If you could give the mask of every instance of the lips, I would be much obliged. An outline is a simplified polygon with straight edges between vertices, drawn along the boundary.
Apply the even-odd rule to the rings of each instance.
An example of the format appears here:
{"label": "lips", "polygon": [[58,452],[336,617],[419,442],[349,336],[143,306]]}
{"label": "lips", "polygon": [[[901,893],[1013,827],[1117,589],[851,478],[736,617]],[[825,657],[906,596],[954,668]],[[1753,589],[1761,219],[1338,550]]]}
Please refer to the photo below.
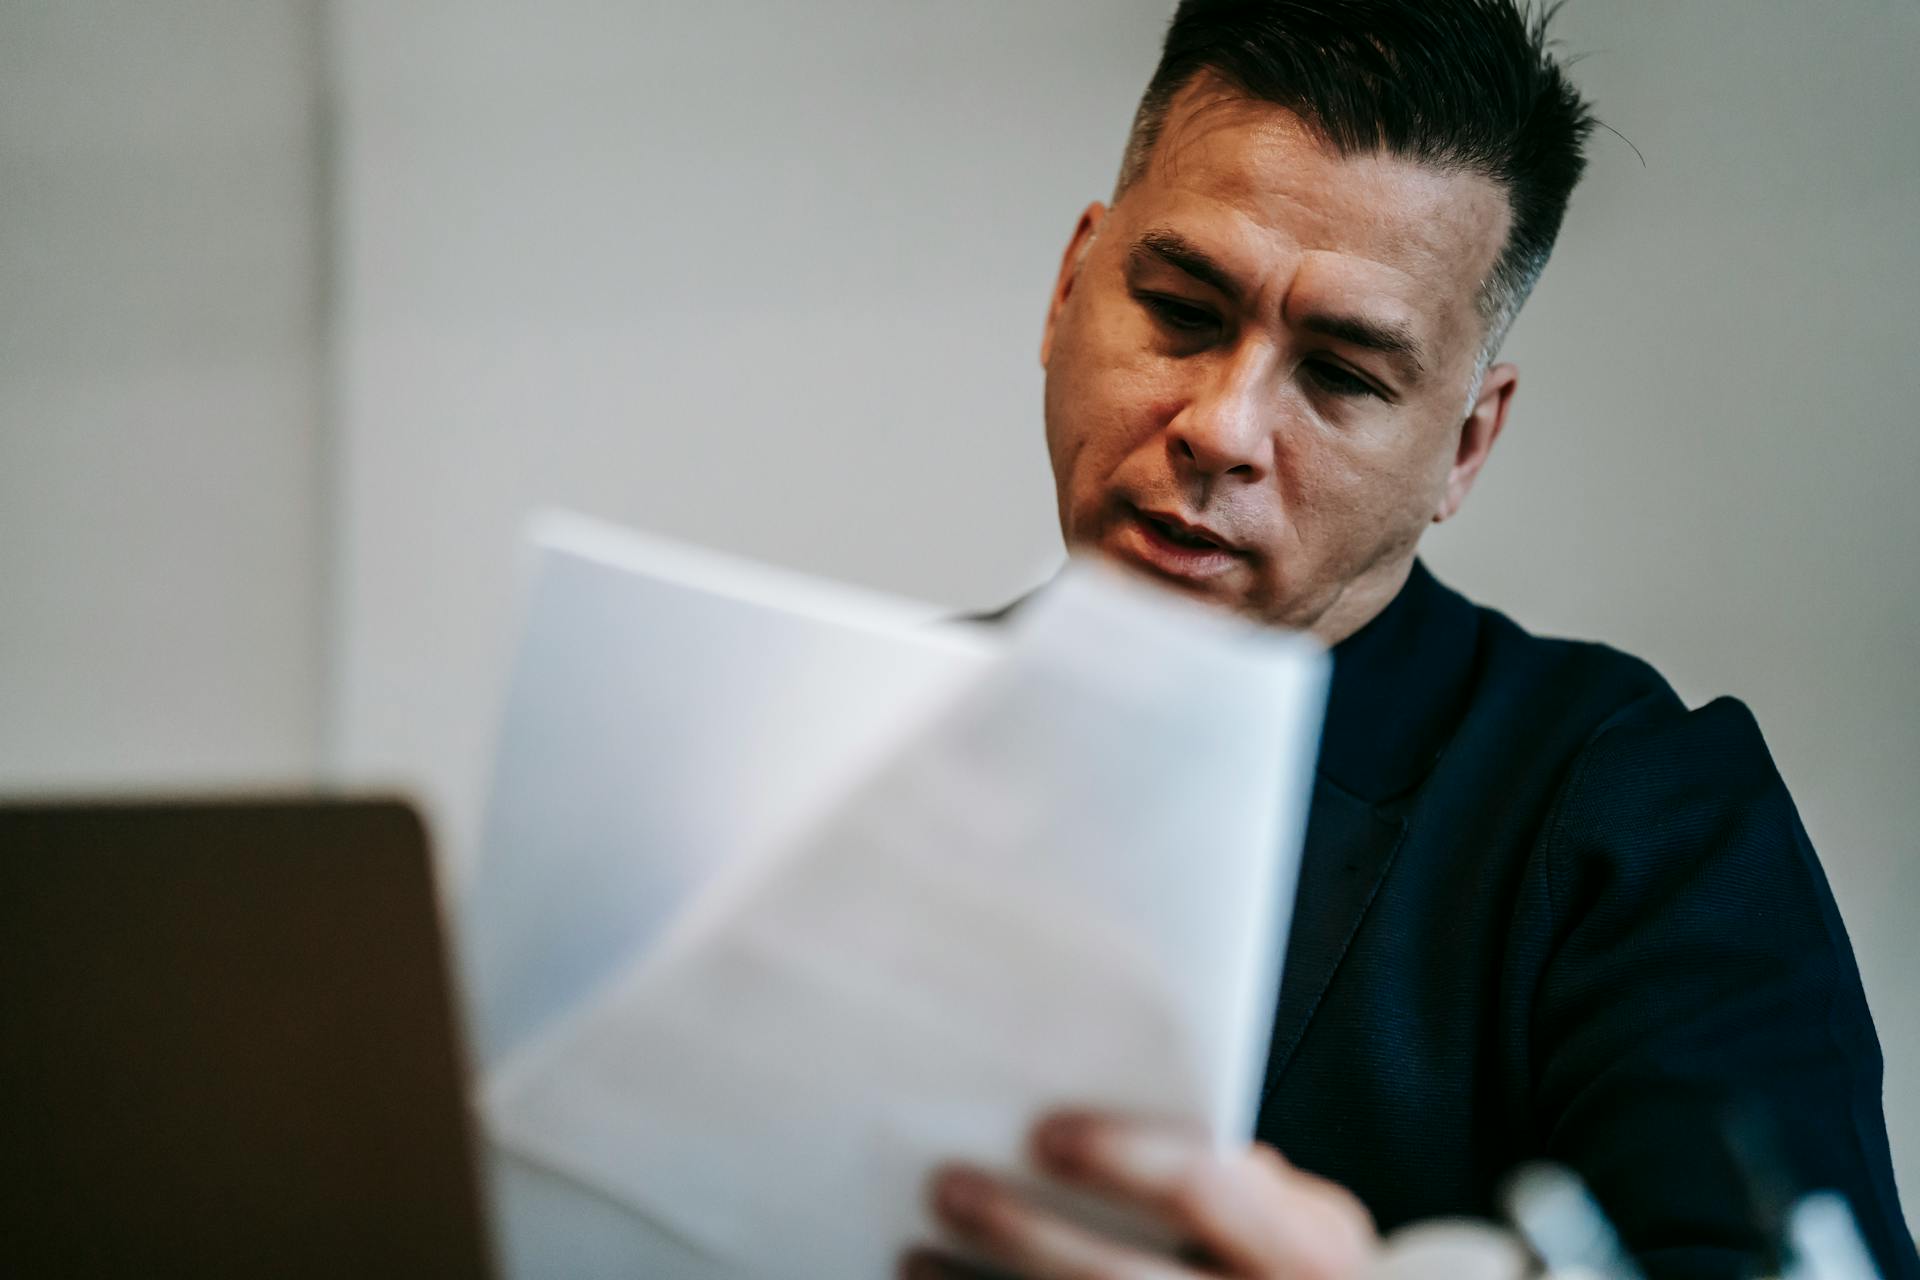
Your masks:
{"label": "lips", "polygon": [[1185,520],[1170,512],[1132,508],[1126,520],[1114,526],[1107,545],[1112,552],[1159,577],[1191,588],[1204,588],[1209,584],[1228,581],[1246,566],[1246,555],[1215,530]]}
{"label": "lips", "polygon": [[1197,550],[1217,550],[1234,552],[1239,549],[1227,539],[1206,526],[1188,522],[1171,513],[1141,510],[1137,516],[1176,545]]}

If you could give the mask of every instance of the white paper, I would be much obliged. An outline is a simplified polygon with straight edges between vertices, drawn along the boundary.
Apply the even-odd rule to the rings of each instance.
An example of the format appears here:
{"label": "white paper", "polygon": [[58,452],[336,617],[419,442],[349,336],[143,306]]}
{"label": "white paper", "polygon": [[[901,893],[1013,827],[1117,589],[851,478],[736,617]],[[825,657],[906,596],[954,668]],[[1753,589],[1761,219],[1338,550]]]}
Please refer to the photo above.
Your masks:
{"label": "white paper", "polygon": [[[513,982],[515,964],[538,967],[530,939],[555,923],[547,901],[514,956],[495,963],[493,989],[517,991],[494,1010],[484,1110],[493,1140],[551,1187],[575,1185],[672,1238],[672,1252],[633,1260],[640,1274],[678,1274],[695,1258],[752,1275],[889,1276],[903,1247],[935,1236],[923,1206],[927,1172],[952,1157],[1017,1172],[1027,1126],[1055,1104],[1107,1106],[1196,1122],[1226,1141],[1246,1140],[1270,1031],[1324,688],[1325,658],[1307,642],[1253,629],[1094,568],[1078,568],[1024,610],[1001,656],[984,647],[927,648],[887,627],[894,683],[912,694],[895,717],[873,711],[837,741],[839,768],[812,758],[779,805],[758,792],[815,730],[794,717],[835,713],[833,698],[804,708],[735,687],[732,665],[761,659],[758,634],[727,636],[710,607],[704,657],[663,637],[686,631],[679,598],[653,601],[652,645],[684,655],[678,680],[733,700],[716,720],[701,716],[697,696],[675,704],[684,723],[663,724],[651,750],[672,750],[675,730],[711,737],[751,729],[730,766],[672,775],[683,820],[663,824],[625,857],[705,869],[696,877],[624,871],[657,908],[669,880],[694,899],[655,946],[633,930],[623,959],[571,966],[568,982]],[[768,816],[751,832],[696,849],[716,835],[710,810],[743,804]],[[660,775],[645,752],[629,759],[634,791],[653,800]],[[575,862],[611,881],[613,850]],[[710,767],[727,745],[705,740],[693,753]]]}
{"label": "white paper", "polygon": [[854,778],[875,754],[945,699],[995,650],[992,636],[971,629],[931,626],[928,608],[650,538],[579,516],[548,513],[530,527],[531,560],[522,631],[497,743],[482,845],[458,920],[481,1065],[484,1069],[648,948],[656,932],[721,868],[786,836]]}
{"label": "white paper", "polygon": [[[719,870],[795,829],[994,651],[991,632],[932,626],[933,609],[667,542],[578,516],[547,513],[531,525],[522,634],[500,725],[482,847],[456,921],[481,1071],[648,950],[656,934]],[[506,1275],[520,1277],[722,1277],[733,1270],[699,1255],[656,1222],[491,1140],[484,1155]]]}

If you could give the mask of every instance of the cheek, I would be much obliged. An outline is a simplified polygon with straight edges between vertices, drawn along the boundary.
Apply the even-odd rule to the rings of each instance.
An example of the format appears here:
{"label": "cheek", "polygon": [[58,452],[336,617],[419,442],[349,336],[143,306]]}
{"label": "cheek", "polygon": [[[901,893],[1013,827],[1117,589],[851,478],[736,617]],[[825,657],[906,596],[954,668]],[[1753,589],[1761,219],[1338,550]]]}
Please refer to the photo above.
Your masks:
{"label": "cheek", "polygon": [[1167,384],[1160,363],[1125,359],[1110,350],[1092,346],[1082,351],[1068,345],[1050,367],[1046,384],[1046,437],[1058,485],[1080,492],[1104,486],[1126,459],[1152,440],[1178,410],[1180,399]]}
{"label": "cheek", "polygon": [[1436,473],[1427,450],[1398,444],[1394,434],[1371,438],[1363,434],[1310,433],[1285,444],[1280,468],[1285,496],[1302,540],[1317,543],[1330,559],[1362,565],[1388,549],[1400,547],[1423,531],[1437,499]]}

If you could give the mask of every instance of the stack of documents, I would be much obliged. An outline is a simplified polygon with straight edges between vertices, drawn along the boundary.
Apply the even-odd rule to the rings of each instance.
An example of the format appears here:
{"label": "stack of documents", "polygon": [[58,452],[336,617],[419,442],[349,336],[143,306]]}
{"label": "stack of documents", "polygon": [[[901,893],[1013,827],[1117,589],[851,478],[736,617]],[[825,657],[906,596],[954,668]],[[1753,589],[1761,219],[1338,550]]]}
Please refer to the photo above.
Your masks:
{"label": "stack of documents", "polygon": [[1034,1118],[1056,1105],[1107,1107],[1202,1124],[1224,1143],[1247,1140],[1267,1048],[1324,694],[1326,659],[1309,641],[1254,628],[1093,565],[1074,565],[998,630],[930,622],[928,610],[559,517],[538,527],[524,634],[501,729],[487,832],[462,922],[509,1267],[520,1274],[890,1276],[903,1248],[939,1237],[924,1208],[927,1173],[952,1158],[1023,1176],[1023,1138]]}

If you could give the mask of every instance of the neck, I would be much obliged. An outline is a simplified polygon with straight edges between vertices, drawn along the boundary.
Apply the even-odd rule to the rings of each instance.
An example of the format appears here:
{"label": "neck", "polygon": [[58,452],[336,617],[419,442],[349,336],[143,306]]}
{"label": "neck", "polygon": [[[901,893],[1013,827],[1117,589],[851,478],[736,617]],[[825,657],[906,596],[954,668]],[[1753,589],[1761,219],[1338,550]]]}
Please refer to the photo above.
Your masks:
{"label": "neck", "polygon": [[1414,561],[1412,551],[1405,555],[1368,571],[1344,586],[1334,600],[1305,630],[1330,648],[1354,634],[1380,614],[1397,596],[1405,585]]}

